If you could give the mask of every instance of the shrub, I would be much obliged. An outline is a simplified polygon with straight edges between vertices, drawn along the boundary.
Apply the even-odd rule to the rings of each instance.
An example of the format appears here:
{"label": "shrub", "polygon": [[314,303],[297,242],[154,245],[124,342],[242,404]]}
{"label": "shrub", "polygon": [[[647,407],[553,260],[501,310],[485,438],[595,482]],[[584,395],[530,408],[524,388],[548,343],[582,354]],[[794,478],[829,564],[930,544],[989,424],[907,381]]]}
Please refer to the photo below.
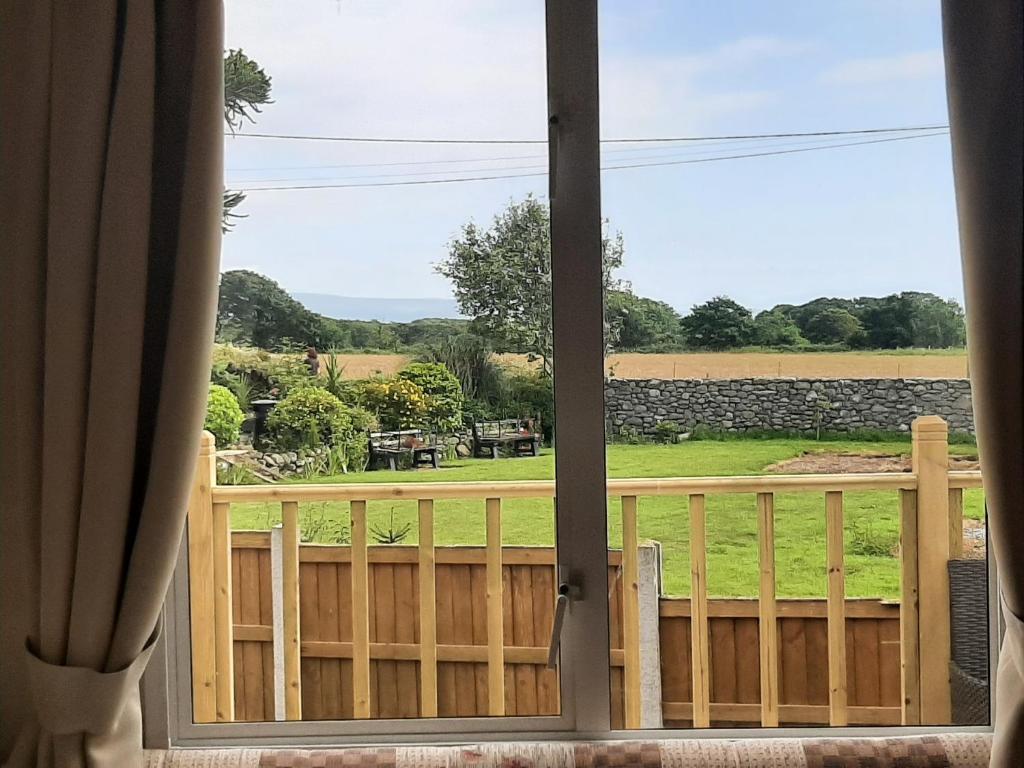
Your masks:
{"label": "shrub", "polygon": [[622,425],[619,430],[616,442],[624,444],[635,445],[639,445],[645,442],[644,436],[641,431],[637,427],[629,425]]}
{"label": "shrub", "polygon": [[464,333],[457,336],[447,338],[444,342],[427,348],[419,358],[419,362],[442,364],[458,378],[461,390],[465,398],[478,400],[492,405],[505,399],[507,395],[507,375],[505,367],[495,361],[490,347],[485,339],[470,333]]}
{"label": "shrub", "polygon": [[204,423],[204,428],[213,434],[218,445],[224,446],[234,443],[238,440],[240,428],[244,419],[244,415],[235,397],[230,390],[221,385],[211,384],[209,390],[207,411]]}
{"label": "shrub", "polygon": [[675,421],[669,420],[659,422],[655,427],[654,432],[654,440],[658,443],[674,443],[681,431],[679,426]]}
{"label": "shrub", "polygon": [[418,362],[409,365],[398,374],[399,378],[416,384],[426,396],[426,418],[431,425],[443,431],[453,431],[462,424],[464,399],[459,379],[442,363]]}
{"label": "shrub", "polygon": [[346,471],[362,469],[365,465],[368,449],[366,430],[374,419],[362,409],[351,409],[325,389],[308,386],[291,391],[274,409],[267,420],[267,429],[273,443],[282,450],[295,450],[326,445],[331,448],[332,468]]}
{"label": "shrub", "polygon": [[517,373],[509,378],[509,401],[505,407],[508,416],[516,418],[535,417],[539,418],[546,442],[551,440],[554,426],[554,404],[552,380],[550,376],[539,371]]}
{"label": "shrub", "polygon": [[382,428],[389,430],[404,429],[422,424],[427,414],[427,397],[419,386],[413,382],[402,378],[391,379],[369,379],[361,385],[359,394],[360,404],[369,411],[375,414]]}
{"label": "shrub", "polygon": [[291,391],[316,386],[317,382],[311,375],[309,369],[300,357],[294,356],[289,356],[273,360],[266,365],[264,369],[266,378],[272,389],[276,389],[278,397],[286,397]]}

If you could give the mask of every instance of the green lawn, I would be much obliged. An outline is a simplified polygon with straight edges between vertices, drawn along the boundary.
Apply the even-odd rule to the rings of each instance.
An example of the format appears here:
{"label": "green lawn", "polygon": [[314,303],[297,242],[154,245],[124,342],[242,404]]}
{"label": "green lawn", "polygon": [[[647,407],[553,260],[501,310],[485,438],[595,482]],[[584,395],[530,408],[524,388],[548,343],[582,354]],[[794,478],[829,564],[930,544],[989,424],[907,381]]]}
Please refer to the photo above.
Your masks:
{"label": "green lawn", "polygon": [[[909,453],[910,442],[816,441],[800,439],[703,441],[661,446],[611,445],[608,449],[609,476],[617,478],[763,474],[767,465],[811,451],[889,454]],[[894,492],[846,493],[845,535],[848,596],[898,598],[898,563],[893,556],[898,538],[898,494]],[[752,494],[732,494],[707,497],[708,592],[715,596],[756,596],[758,577],[755,498]],[[820,494],[777,494],[776,499],[776,546],[779,597],[823,596],[825,592],[824,503]],[[320,479],[316,482],[377,483],[551,479],[554,472],[554,455],[546,450],[540,457],[492,460],[463,460],[446,463],[444,469],[398,472],[379,471]],[[665,593],[684,596],[689,592],[688,513],[686,497],[641,497],[639,504],[639,537],[659,541],[663,547]],[[554,538],[552,500],[513,499],[503,505],[503,542],[518,545],[552,545]],[[485,543],[484,506],[483,501],[438,501],[435,508],[435,540],[438,545]],[[415,502],[369,502],[369,525],[387,529],[393,511],[395,527],[414,523],[406,543],[416,543]],[[266,529],[280,520],[279,504],[248,503],[232,505],[232,520],[234,529]],[[347,504],[331,502],[303,504],[301,515],[304,530],[323,529],[323,521],[348,523]],[[621,520],[617,499],[609,504],[609,539],[613,547],[621,545]],[[981,491],[968,491],[965,500],[965,515],[978,519],[982,516]],[[972,454],[977,449],[968,445],[953,445],[950,454]]]}

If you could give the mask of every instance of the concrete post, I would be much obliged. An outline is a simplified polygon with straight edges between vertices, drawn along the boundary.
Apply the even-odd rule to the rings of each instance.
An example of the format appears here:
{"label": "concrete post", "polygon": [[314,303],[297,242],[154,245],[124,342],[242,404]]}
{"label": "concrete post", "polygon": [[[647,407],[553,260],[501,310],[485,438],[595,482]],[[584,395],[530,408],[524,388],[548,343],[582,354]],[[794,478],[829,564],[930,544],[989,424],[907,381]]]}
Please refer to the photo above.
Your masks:
{"label": "concrete post", "polygon": [[661,547],[657,542],[649,542],[638,547],[639,626],[641,696],[640,727],[646,729],[663,728],[660,656],[659,605],[661,576]]}
{"label": "concrete post", "polygon": [[284,652],[285,643],[284,628],[283,572],[283,527],[280,523],[271,529],[271,574],[273,638],[274,684],[274,721],[286,721],[285,695]]}

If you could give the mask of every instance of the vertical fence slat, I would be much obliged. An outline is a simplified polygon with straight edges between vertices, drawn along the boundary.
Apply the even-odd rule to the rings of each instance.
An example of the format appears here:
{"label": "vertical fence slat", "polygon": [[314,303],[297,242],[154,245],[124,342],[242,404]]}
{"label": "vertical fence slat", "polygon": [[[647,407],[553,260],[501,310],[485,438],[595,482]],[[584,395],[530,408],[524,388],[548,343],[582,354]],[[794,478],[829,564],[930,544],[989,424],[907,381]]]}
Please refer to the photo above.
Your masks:
{"label": "vertical fence slat", "polygon": [[772,493],[758,493],[757,498],[760,577],[759,594],[759,633],[761,724],[765,727],[777,727],[779,723],[779,648],[776,597],[776,579],[774,517],[774,497]]}
{"label": "vertical fence slat", "polygon": [[301,656],[299,582],[299,553],[300,539],[298,502],[282,502],[282,601],[284,649],[285,720],[302,720],[301,695]]}
{"label": "vertical fence slat", "polygon": [[366,719],[370,718],[369,633],[368,558],[367,545],[367,501],[353,500],[350,504],[352,551],[351,574],[351,590],[353,650],[353,711],[355,719]]}
{"label": "vertical fence slat", "polygon": [[502,590],[501,498],[487,498],[486,503],[486,590],[488,658],[488,714],[492,716],[503,716],[505,712],[504,667],[504,638]]}
{"label": "vertical fence slat", "polygon": [[421,694],[420,715],[425,718],[437,716],[437,642],[436,619],[435,568],[433,508],[433,501],[429,499],[421,499],[418,503],[419,543],[419,560],[420,662],[420,680]]}
{"label": "vertical fence slat", "polygon": [[199,455],[197,460],[188,509],[188,542],[193,710],[194,721],[198,723],[211,723],[217,720],[217,678],[215,628],[216,624],[212,490],[216,477],[215,443],[212,433],[204,432],[201,438]]}
{"label": "vertical fence slat", "polygon": [[827,595],[828,672],[829,684],[829,723],[833,726],[843,726],[848,724],[845,613],[845,595],[843,533],[843,492],[827,492],[825,496],[826,504],[826,552],[828,576]]}
{"label": "vertical fence slat", "polygon": [[964,518],[963,507],[963,488],[950,488],[948,492],[949,516],[949,559],[956,559],[961,558],[963,554],[963,522]]}
{"label": "vertical fence slat", "polygon": [[918,592],[917,492],[905,490],[900,492],[900,548],[901,586],[900,619],[901,683],[901,721],[903,725],[919,725],[921,720]]}
{"label": "vertical fence slat", "polygon": [[624,719],[626,729],[639,729],[641,725],[641,678],[639,586],[638,545],[638,501],[636,496],[623,496],[622,501],[622,556],[623,622],[625,707]]}
{"label": "vertical fence slat", "polygon": [[693,723],[694,728],[706,728],[710,726],[710,664],[707,589],[705,496],[693,493],[689,498],[690,530],[691,598],[691,636]]}
{"label": "vertical fence slat", "polygon": [[213,537],[213,570],[215,589],[214,601],[215,617],[216,667],[216,717],[219,722],[231,722],[235,719],[234,702],[234,687],[232,598],[231,557],[230,505],[226,503],[214,503],[212,509]]}

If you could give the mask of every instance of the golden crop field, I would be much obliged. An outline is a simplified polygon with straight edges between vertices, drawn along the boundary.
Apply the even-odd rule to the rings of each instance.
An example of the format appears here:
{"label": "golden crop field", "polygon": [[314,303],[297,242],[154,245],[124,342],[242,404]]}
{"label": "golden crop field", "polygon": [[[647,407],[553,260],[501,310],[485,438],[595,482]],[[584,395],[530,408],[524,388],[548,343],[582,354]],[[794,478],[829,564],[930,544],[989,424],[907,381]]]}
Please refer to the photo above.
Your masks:
{"label": "golden crop field", "polygon": [[[813,378],[964,378],[968,374],[966,353],[907,353],[892,354],[865,352],[808,353],[727,352],[723,353],[682,353],[678,354],[622,353],[609,355],[605,369],[615,378],[650,379],[781,377]],[[338,359],[343,366],[345,378],[362,378],[376,374],[390,375],[401,369],[411,359],[404,355],[368,354],[339,354]],[[503,354],[497,357],[508,366],[531,367],[525,355]]]}

